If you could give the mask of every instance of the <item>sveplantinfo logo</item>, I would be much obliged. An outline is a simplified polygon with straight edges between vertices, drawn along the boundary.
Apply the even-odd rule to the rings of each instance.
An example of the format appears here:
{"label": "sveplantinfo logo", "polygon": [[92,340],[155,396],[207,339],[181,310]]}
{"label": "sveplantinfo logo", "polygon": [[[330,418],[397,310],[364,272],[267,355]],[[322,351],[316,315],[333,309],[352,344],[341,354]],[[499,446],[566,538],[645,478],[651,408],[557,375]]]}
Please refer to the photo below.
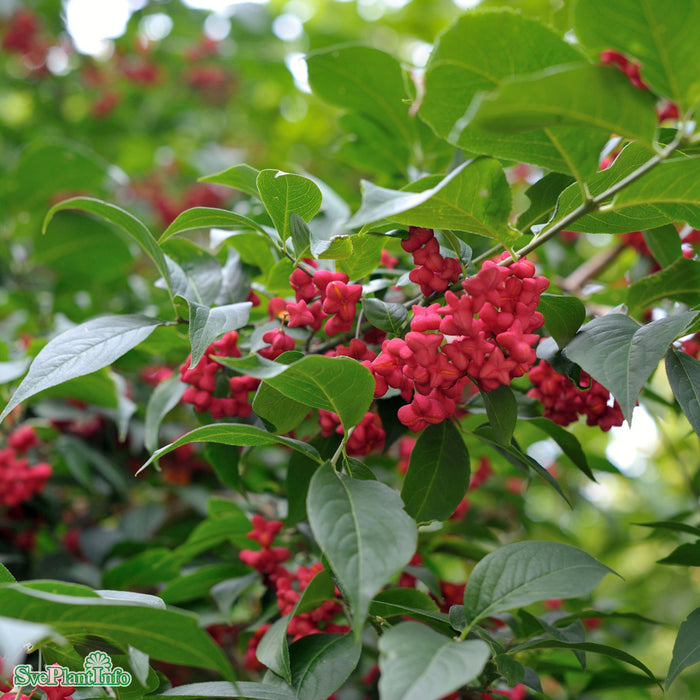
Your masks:
{"label": "sveplantinfo logo", "polygon": [[34,671],[30,665],[26,664],[15,666],[13,674],[13,680],[15,687],[28,686],[63,686],[84,687],[97,686],[128,687],[132,681],[132,675],[119,666],[113,668],[112,661],[108,655],[101,651],[94,651],[87,655],[83,663],[83,671],[72,671],[65,667],[58,665],[49,666],[43,671]]}

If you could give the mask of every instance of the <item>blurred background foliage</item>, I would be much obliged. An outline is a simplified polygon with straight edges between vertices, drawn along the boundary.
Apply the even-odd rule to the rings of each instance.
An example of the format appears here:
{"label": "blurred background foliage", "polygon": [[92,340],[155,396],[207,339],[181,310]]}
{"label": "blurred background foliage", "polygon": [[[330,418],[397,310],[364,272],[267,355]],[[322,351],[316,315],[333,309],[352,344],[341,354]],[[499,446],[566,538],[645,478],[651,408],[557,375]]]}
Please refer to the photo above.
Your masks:
{"label": "blurred background foliage", "polygon": [[[221,2],[218,10],[197,9],[177,0],[85,0],[0,1],[0,159],[0,361],[7,363],[42,344],[36,338],[103,312],[157,311],[166,296],[145,282],[153,277],[129,243],[107,225],[79,215],[65,214],[51,224],[49,235],[41,236],[41,223],[50,205],[70,195],[86,194],[117,203],[141,217],[158,233],[187,206],[223,206],[253,216],[261,212],[235,192],[195,181],[239,163],[311,174],[326,182],[357,209],[361,177],[396,187],[424,173],[379,174],[364,166],[340,125],[340,111],[309,93],[303,56],[309,51],[337,44],[362,43],[389,52],[407,66],[408,94],[416,93],[409,77],[424,68],[434,39],[469,3],[446,0],[273,0],[261,4]],[[653,392],[644,396],[632,430],[620,428],[605,434],[581,424],[573,427],[597,473],[597,483],[590,482],[533,428],[523,427],[517,438],[543,464],[554,469],[573,505],[572,509],[544,482],[527,483],[518,470],[497,454],[490,454],[500,481],[472,494],[481,521],[464,526],[476,547],[482,522],[526,537],[565,541],[578,545],[620,573],[626,581],[608,577],[599,589],[599,609],[638,612],[660,623],[651,625],[624,618],[609,619],[595,634],[625,638],[626,649],[664,676],[678,624],[699,603],[700,577],[697,568],[656,564],[688,537],[679,532],[645,529],[640,523],[677,519],[697,525],[700,475],[697,440],[684,419],[666,403],[672,398],[664,377],[657,373]],[[58,487],[32,514],[35,531],[34,559],[26,563],[26,576],[61,576],[96,584],[93,568],[113,543],[122,542],[121,554],[134,553],[145,544],[133,534],[157,531],[171,508],[179,513],[158,536],[167,545],[189,529],[193,511],[201,518],[207,493],[218,486],[210,474],[192,469],[177,477],[177,466],[137,482],[125,466],[138,461],[139,450],[119,442],[113,429],[81,443],[46,426],[43,437],[56,440]],[[600,235],[553,243],[540,258],[542,272],[556,283],[591,257],[616,245],[612,236]],[[604,273],[596,303],[615,305],[617,290],[648,271],[647,262],[628,247]],[[261,450],[243,478],[250,498],[265,502],[265,491],[285,481],[275,455]],[[568,4],[561,0],[484,0],[483,5],[510,5],[566,31]],[[173,366],[185,360],[187,340],[164,329],[146,343]],[[432,567],[454,581],[469,573],[446,539],[429,554]],[[84,560],[76,562],[56,552],[53,536],[70,533],[77,522],[83,534]],[[120,6],[127,25],[110,38],[99,39],[99,17],[109,5]],[[691,670],[676,682],[670,697],[696,699],[700,676]],[[594,694],[619,700],[661,696],[658,690],[629,688]],[[142,363],[142,358],[133,352],[120,363],[126,376]],[[454,155],[448,148],[435,158],[435,172],[445,171]],[[134,402],[144,404],[148,388],[135,388]],[[65,19],[83,14],[80,20],[68,31]],[[569,663],[564,654],[550,654],[553,663]],[[571,662],[570,688],[580,675]],[[376,466],[389,472],[390,464],[378,457]],[[20,548],[15,541],[9,548],[17,558]],[[2,397],[10,395],[3,376]],[[68,517],[60,504],[71,502]],[[109,406],[93,415],[108,416]]]}

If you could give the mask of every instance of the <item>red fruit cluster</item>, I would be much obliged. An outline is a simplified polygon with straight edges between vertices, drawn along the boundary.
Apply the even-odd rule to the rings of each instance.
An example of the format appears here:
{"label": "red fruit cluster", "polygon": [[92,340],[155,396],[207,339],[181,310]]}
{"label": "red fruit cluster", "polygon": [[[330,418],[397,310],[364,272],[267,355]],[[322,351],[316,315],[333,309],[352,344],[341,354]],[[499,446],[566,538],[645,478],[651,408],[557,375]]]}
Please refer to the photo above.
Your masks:
{"label": "red fruit cluster", "polygon": [[[274,539],[283,527],[283,522],[274,520],[268,521],[260,515],[254,515],[252,519],[253,529],[247,536],[260,544],[262,549],[257,551],[242,550],[239,555],[242,561],[251,566],[264,575],[266,584],[275,590],[279,610],[282,615],[287,615],[292,612],[301,594],[317,574],[325,567],[320,563],[314,563],[311,567],[300,566],[295,572],[291,572],[280,564],[291,556],[290,551],[286,548],[273,546]],[[328,633],[345,633],[349,631],[349,626],[331,623],[341,610],[340,603],[329,599],[313,610],[293,617],[288,624],[288,632],[295,640],[304,636],[324,631]],[[261,668],[254,653],[260,640],[270,626],[264,625],[256,631],[250,641],[246,652],[245,663],[246,668],[253,670]]]}
{"label": "red fruit cluster", "polygon": [[481,694],[481,700],[495,700],[494,695],[507,698],[511,700],[526,700],[528,694],[526,686],[523,684],[519,684],[510,689],[502,690],[491,690],[490,692]]}
{"label": "red fruit cluster", "polygon": [[[246,417],[250,414],[252,409],[249,400],[249,393],[259,386],[259,380],[246,376],[238,376],[225,379],[221,366],[211,357],[240,357],[241,353],[237,346],[238,336],[237,331],[232,331],[208,347],[202,358],[194,368],[189,369],[191,354],[180,368],[180,378],[182,382],[191,385],[183,394],[182,401],[194,405],[196,412],[208,411],[215,418],[239,416]],[[224,392],[223,396],[218,395],[220,391]]]}
{"label": "red fruit cluster", "polygon": [[427,297],[436,292],[441,294],[453,283],[457,282],[462,271],[461,265],[456,258],[444,257],[440,254],[440,247],[432,229],[416,227],[409,227],[409,238],[401,242],[402,249],[413,254],[413,262],[418,266],[409,272],[409,279],[420,286],[422,294]]}
{"label": "red fruit cluster", "polygon": [[[367,412],[360,422],[354,428],[346,444],[347,455],[354,456],[366,455],[374,450],[380,451],[383,449],[386,435],[379,416],[372,412]],[[327,437],[335,433],[342,435],[344,431],[337,413],[319,409],[319,420],[322,436]]]}
{"label": "red fruit cluster", "polygon": [[0,504],[9,507],[17,506],[43,490],[52,472],[52,468],[48,463],[42,462],[31,465],[28,457],[24,456],[27,451],[37,446],[39,442],[34,430],[29,426],[22,426],[11,433],[8,438],[8,445],[0,451]]}
{"label": "red fruit cluster", "polygon": [[506,267],[487,260],[477,275],[462,282],[465,293],[460,296],[448,290],[445,295],[446,305],[413,306],[411,329],[404,339],[394,338],[383,342],[381,352],[373,361],[364,363],[373,374],[376,382],[375,397],[382,397],[390,387],[400,390],[402,397],[410,403],[400,408],[398,414],[400,421],[415,433],[432,424],[437,424],[454,414],[469,380],[474,380],[483,391],[490,391],[525,374],[536,359],[534,346],[540,337],[532,332],[543,324],[543,315],[536,311],[541,293],[548,287],[548,279],[534,276],[535,269],[532,263],[521,260]]}
{"label": "red fruit cluster", "polygon": [[286,308],[289,318],[288,327],[310,327],[317,332],[326,318],[325,333],[330,336],[351,330],[356,314],[356,308],[362,294],[362,286],[358,284],[348,284],[349,278],[345,273],[317,270],[311,275],[298,267],[290,276],[290,284],[295,293],[296,302],[286,302]]}
{"label": "red fruit cluster", "polygon": [[12,15],[2,40],[2,50],[20,55],[27,69],[36,74],[43,74],[47,73],[46,60],[50,44],[41,34],[39,20],[37,16],[28,9],[20,9]]}
{"label": "red fruit cluster", "polygon": [[566,426],[578,419],[580,415],[585,415],[589,426],[597,425],[604,431],[608,431],[611,427],[622,425],[624,418],[619,404],[615,401],[613,405],[609,405],[610,393],[603,385],[582,372],[579,387],[566,376],[557,373],[546,361],[542,361],[530,370],[529,375],[533,388],[526,394],[539,400],[545,407],[544,415],[559,425]]}
{"label": "red fruit cluster", "polygon": [[700,333],[697,333],[687,340],[682,342],[681,345],[682,350],[696,359],[700,358]]}
{"label": "red fruit cluster", "polygon": [[635,61],[630,61],[625,55],[613,50],[609,49],[601,52],[600,57],[602,65],[612,65],[618,68],[626,75],[633,86],[643,90],[649,89],[640,76],[640,64]]}

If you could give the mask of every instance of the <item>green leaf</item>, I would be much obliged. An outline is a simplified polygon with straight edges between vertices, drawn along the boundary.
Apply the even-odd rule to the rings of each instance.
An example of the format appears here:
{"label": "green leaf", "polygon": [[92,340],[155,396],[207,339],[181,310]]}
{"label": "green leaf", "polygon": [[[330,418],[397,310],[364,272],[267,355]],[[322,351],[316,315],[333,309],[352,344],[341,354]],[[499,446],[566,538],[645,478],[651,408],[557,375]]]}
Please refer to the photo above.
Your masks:
{"label": "green leaf", "polygon": [[642,78],[656,94],[668,97],[679,105],[682,111],[695,105],[700,96],[700,88],[697,77],[700,72],[700,61],[696,49],[696,38],[700,30],[700,9],[693,0],[680,0],[670,4],[660,0],[621,0],[611,3],[600,0],[580,0],[576,4],[573,16],[576,37],[592,52],[597,53],[605,49],[615,49],[640,62]]}
{"label": "green leaf", "polygon": [[657,682],[656,678],[651,670],[634,656],[617,648],[602,644],[587,642],[570,642],[551,639],[553,640],[545,640],[529,642],[523,644],[516,648],[517,650],[532,649],[567,649],[577,652],[587,652],[600,654],[623,661],[640,669],[653,681]]}
{"label": "green leaf", "polygon": [[171,239],[167,245],[167,249],[177,258],[177,262],[166,255],[166,263],[170,271],[173,296],[181,296],[183,299],[205,305],[213,305],[220,295],[222,284],[222,267],[215,257],[190,241],[182,239]]}
{"label": "green leaf", "polygon": [[185,685],[169,689],[159,694],[152,694],[144,697],[149,698],[182,698],[188,700],[192,698],[243,698],[249,700],[300,700],[288,687],[276,686],[264,683],[246,682],[238,682],[234,684],[229,682],[203,682]]}
{"label": "green leaf", "polygon": [[237,232],[226,239],[225,244],[239,253],[241,260],[245,263],[259,268],[263,273],[272,268],[277,262],[270,249],[270,241],[266,234],[265,240],[259,233],[246,232],[248,233]]}
{"label": "green leaf", "polygon": [[155,659],[173,663],[216,670],[231,681],[235,676],[225,656],[205,631],[199,627],[195,617],[181,612],[156,608],[127,601],[51,593],[16,584],[1,584],[0,589],[0,609],[12,612],[13,618],[49,625],[69,640],[92,634],[113,643],[125,650],[132,645]]}
{"label": "green leaf", "polygon": [[290,231],[292,239],[295,257],[298,260],[306,254],[309,249],[310,239],[311,233],[309,228],[303,218],[293,211],[289,218]]}
{"label": "green leaf", "polygon": [[525,195],[530,202],[529,208],[519,216],[516,225],[519,230],[525,233],[529,232],[532,226],[545,223],[551,218],[555,211],[560,194],[572,183],[572,178],[564,174],[552,172],[543,177],[525,191]]}
{"label": "green leaf", "polygon": [[243,592],[255,583],[259,582],[260,576],[257,572],[253,572],[244,576],[217,583],[211,588],[210,593],[219,610],[226,618],[230,618],[232,606]]}
{"label": "green leaf", "polygon": [[346,357],[327,357],[310,355],[290,365],[282,374],[264,380],[265,384],[275,389],[285,396],[307,406],[332,411],[338,415],[345,431],[359,423],[366,413],[373,399],[374,389],[374,380],[370,372],[356,360]]}
{"label": "green leaf", "polygon": [[172,290],[169,270],[163,253],[155,239],[147,227],[138,219],[128,212],[116,206],[97,199],[86,197],[74,197],[58,203],[51,208],[45,216],[41,232],[46,233],[48,225],[57,212],[68,210],[78,210],[93,214],[114,224],[127,233],[153,261],[158,271],[165,281],[167,289]]}
{"label": "green leaf", "polygon": [[328,461],[312,477],[307,498],[307,511],[312,532],[327,559],[352,610],[352,624],[356,639],[359,640],[371,600],[388,581],[406,565],[415,552],[417,537],[415,522],[405,512],[399,495],[389,487],[377,481],[357,480],[336,473]]}
{"label": "green leaf", "polygon": [[6,583],[10,582],[11,583],[16,581],[16,580],[9,570],[0,562],[0,583]]}
{"label": "green leaf", "polygon": [[[687,221],[692,227],[700,227],[700,158],[681,158],[661,163],[620,191],[613,200],[610,210],[619,213],[639,207],[647,207],[652,206],[666,216],[668,221]],[[648,225],[642,228],[651,228]]]}
{"label": "green leaf", "polygon": [[676,227],[672,225],[667,225],[660,227],[643,231],[643,237],[651,253],[660,266],[664,268],[668,267],[677,260],[682,259],[682,252],[681,241]]}
{"label": "green leaf", "polygon": [[52,339],[36,356],[28,372],[0,416],[0,422],[20,403],[41,391],[75,378],[86,375],[106,367],[147,338],[164,321],[134,314],[121,316],[113,315],[92,319],[69,330]]}
{"label": "green leaf", "polygon": [[476,678],[482,671],[490,656],[490,649],[485,642],[478,640],[457,642],[419,623],[410,621],[400,623],[383,634],[379,641],[379,665],[380,669],[379,692],[382,700],[438,700]]}
{"label": "green leaf", "polygon": [[695,313],[687,312],[658,320],[640,327],[629,317],[619,314],[611,314],[597,318],[585,325],[565,349],[567,357],[581,366],[586,372],[612,392],[620,405],[626,419],[630,422],[639,392],[664,355],[670,343],[679,336],[695,317]]}
{"label": "green leaf", "polygon": [[670,554],[657,562],[661,564],[687,566],[700,566],[700,540],[695,542],[683,544],[674,549]]}
{"label": "green leaf", "polygon": [[239,190],[259,200],[260,196],[256,182],[260,171],[246,164],[240,164],[218,173],[200,178],[198,181],[223,185]]}
{"label": "green leaf", "polygon": [[512,242],[516,235],[507,227],[511,205],[510,190],[500,164],[493,159],[480,158],[459,166],[442,179],[427,177],[412,183],[402,190],[393,190],[377,186],[366,181],[362,181],[363,199],[361,208],[348,222],[348,227],[357,227],[384,219],[403,224],[475,233],[506,243]]}
{"label": "green leaf", "polygon": [[247,446],[278,444],[283,444],[302,453],[320,463],[321,461],[315,448],[306,443],[289,438],[272,434],[254,426],[239,424],[212,424],[198,428],[187,433],[175,441],[157,450],[141,468],[139,472],[156,460],[180,446],[193,442],[212,442],[230,445]]}
{"label": "green leaf", "polygon": [[350,634],[343,635],[333,634],[313,634],[302,638],[292,644],[290,650],[292,669],[292,686],[299,697],[305,700],[325,700],[344,683],[358,664],[363,646]]}
{"label": "green leaf", "polygon": [[338,260],[336,267],[337,271],[346,273],[350,280],[359,280],[375,270],[379,266],[383,245],[383,241],[381,236],[360,233],[354,235],[349,238],[352,248],[352,254],[345,258]]}
{"label": "green leaf", "polygon": [[177,577],[168,584],[159,594],[165,603],[169,605],[174,605],[206,597],[214,585],[231,578],[246,573],[247,567],[239,563],[228,564],[222,563],[202,567],[185,575]]}
{"label": "green leaf", "polygon": [[220,482],[229,488],[235,490],[241,490],[239,467],[240,455],[240,450],[235,446],[224,445],[216,443],[209,443],[205,446],[204,457],[211,466]]}
{"label": "green leaf", "polygon": [[188,299],[190,315],[189,320],[189,335],[192,352],[191,357],[190,368],[196,367],[210,344],[223,335],[239,328],[247,324],[252,306],[252,302],[244,302],[211,308]]}
{"label": "green leaf", "polygon": [[256,651],[257,659],[280,677],[291,683],[291,671],[289,651],[286,638],[288,625],[292,617],[291,614],[282,617],[275,621],[265,633],[260,641]]}
{"label": "green leaf", "polygon": [[513,133],[560,126],[591,127],[640,141],[650,146],[653,144],[657,121],[653,96],[632,86],[627,77],[615,68],[585,64],[551,69],[532,75],[504,81],[498,90],[477,97],[464,120],[479,129],[500,133]]}
{"label": "green leaf", "polygon": [[595,129],[558,127],[521,134],[494,134],[471,125],[464,128],[460,123],[476,95],[493,90],[510,78],[532,74],[557,65],[582,63],[584,59],[580,52],[549,28],[520,14],[502,8],[497,11],[465,13],[440,37],[427,67],[425,94],[419,114],[439,135],[468,152],[490,155],[497,158],[533,163],[551,170],[575,174],[581,180],[597,171],[598,155],[610,133]]}
{"label": "green leaf", "polygon": [[102,576],[102,585],[107,588],[119,589],[129,587],[144,587],[171,580],[178,575],[178,561],[172,554],[171,550],[163,547],[154,547],[143,551],[133,556],[105,571]]}
{"label": "green leaf", "polygon": [[688,354],[670,347],[665,357],[665,364],[667,376],[675,397],[695,432],[700,436],[700,363]]}
{"label": "green leaf", "polygon": [[397,303],[389,303],[373,298],[362,298],[362,307],[369,322],[375,327],[398,336],[402,333],[404,327],[408,320],[408,314],[404,305]]}
{"label": "green leaf", "polygon": [[482,392],[482,396],[494,437],[496,441],[506,446],[510,446],[517,420],[518,408],[516,398],[510,386],[503,385],[489,392]]}
{"label": "green leaf", "polygon": [[688,533],[700,537],[700,528],[694,527],[685,523],[676,521],[656,521],[658,522],[640,523],[633,523],[636,525],[658,529],[671,530],[669,531]]}
{"label": "green leaf", "polygon": [[614,572],[580,549],[560,543],[540,541],[529,541],[505,545],[483,558],[472,571],[465,590],[464,603],[466,617],[472,624],[485,617],[517,607],[552,598],[570,598],[586,595],[609,573]]}
{"label": "green leaf", "polygon": [[700,262],[679,257],[665,269],[636,281],[628,288],[627,303],[631,310],[644,310],[658,303],[664,299],[676,301],[692,306],[700,305]]}
{"label": "green leaf", "polygon": [[265,234],[265,231],[260,224],[245,216],[221,209],[202,207],[194,207],[179,214],[160,236],[157,242],[161,245],[172,237],[184,232],[204,228],[239,228],[250,229]]}
{"label": "green leaf", "polygon": [[406,512],[419,522],[426,522],[432,520],[445,520],[451,515],[466,493],[470,476],[470,463],[468,450],[459,431],[449,419],[438,424],[428,426],[420,435],[411,453],[409,465],[401,492],[401,497],[405,504]]}
{"label": "green leaf", "polygon": [[538,417],[529,419],[529,423],[536,426],[554,440],[559,446],[567,457],[591,480],[595,481],[595,477],[588,464],[586,456],[578,439],[571,433],[547,418]]}
{"label": "green leaf", "polygon": [[585,306],[577,297],[548,294],[541,294],[537,310],[545,317],[545,326],[547,330],[555,340],[560,348],[566,346],[573,338],[585,320],[586,314]]}
{"label": "green leaf", "polygon": [[153,452],[158,447],[158,436],[160,425],[167,414],[178,404],[188,385],[180,381],[177,373],[168,379],[159,383],[155,388],[148,401],[146,412],[144,432],[144,445],[149,452]]}
{"label": "green leaf", "polygon": [[379,123],[389,135],[398,134],[405,143],[412,143],[414,138],[414,127],[409,115],[401,66],[395,58],[384,52],[374,48],[359,46],[346,46],[320,50],[311,53],[306,57],[309,83],[313,92],[327,102],[365,116],[372,122]]}
{"label": "green leaf", "polygon": [[700,608],[692,611],[680,626],[674,645],[672,657],[665,683],[666,691],[684,669],[700,661]]}
{"label": "green leaf", "polygon": [[257,186],[262,200],[283,242],[290,236],[290,214],[295,213],[304,221],[308,222],[319,210],[322,200],[321,191],[314,182],[304,177],[270,169],[261,171],[257,178]]}
{"label": "green leaf", "polygon": [[433,598],[419,590],[412,588],[392,588],[381,592],[375,597],[370,605],[368,614],[388,620],[399,617],[407,617],[427,624],[433,628],[446,634],[450,634],[450,629],[447,615],[440,612]]}

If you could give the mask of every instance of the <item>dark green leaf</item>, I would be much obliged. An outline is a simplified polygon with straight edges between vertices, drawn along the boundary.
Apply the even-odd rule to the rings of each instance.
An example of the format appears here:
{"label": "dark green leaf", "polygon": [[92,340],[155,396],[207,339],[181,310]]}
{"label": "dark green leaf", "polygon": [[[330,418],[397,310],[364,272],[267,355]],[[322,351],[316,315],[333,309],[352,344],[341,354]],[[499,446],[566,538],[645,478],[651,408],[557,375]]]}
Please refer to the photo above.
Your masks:
{"label": "dark green leaf", "polygon": [[683,544],[674,549],[672,553],[666,557],[657,562],[661,564],[688,566],[700,566],[700,540],[693,543]]}
{"label": "dark green leaf", "polygon": [[448,618],[445,614],[440,612],[433,598],[419,590],[411,588],[392,588],[381,592],[376,596],[370,605],[369,612],[370,616],[375,616],[388,620],[399,617],[408,617],[425,623],[433,628],[446,634],[450,634]]}
{"label": "dark green leaf", "polygon": [[197,428],[187,433],[175,441],[157,450],[141,468],[142,470],[151,463],[182,445],[194,442],[213,442],[230,445],[245,446],[283,444],[304,454],[320,463],[320,459],[315,448],[306,443],[286,437],[274,435],[254,426],[239,424],[213,424]]}
{"label": "dark green leaf", "polygon": [[650,146],[653,142],[657,121],[654,109],[654,97],[633,87],[626,76],[614,68],[585,64],[548,70],[541,73],[504,81],[498,90],[478,97],[472,105],[465,121],[480,129],[501,133],[513,133],[560,126],[591,127],[637,140]]}
{"label": "dark green leaf", "polygon": [[537,310],[545,317],[545,327],[561,348],[571,341],[585,320],[586,314],[585,306],[578,298],[571,296],[563,296],[545,293],[541,295]]}
{"label": "dark green leaf", "polygon": [[169,605],[174,605],[206,597],[214,585],[231,578],[246,573],[247,567],[241,564],[226,564],[222,563],[202,567],[185,575],[175,578],[159,593],[160,597]]}
{"label": "dark green leaf", "polygon": [[322,201],[321,191],[314,182],[304,177],[270,169],[261,171],[257,178],[257,186],[262,200],[283,242],[290,236],[290,215],[295,212],[304,221],[309,221],[318,211]]}
{"label": "dark green leaf", "polygon": [[569,649],[573,651],[587,652],[600,654],[623,661],[640,669],[653,681],[657,682],[656,678],[651,670],[640,661],[630,654],[610,646],[601,644],[586,642],[569,642],[557,640],[543,640],[530,642],[521,645],[516,649]]}
{"label": "dark green leaf", "polygon": [[356,480],[337,474],[330,463],[325,463],[314,475],[310,484],[307,500],[307,512],[312,531],[339,582],[341,588],[352,609],[352,621],[356,639],[360,637],[371,600],[386,583],[408,563],[415,551],[417,535],[415,522],[405,512],[399,495],[389,487],[377,481]]}
{"label": "dark green leaf", "polygon": [[260,198],[256,182],[259,174],[258,170],[246,164],[240,164],[216,174],[200,178],[200,182],[205,182],[224,185],[237,189],[255,198]]}
{"label": "dark green leaf", "polygon": [[0,416],[0,421],[21,402],[48,388],[78,377],[86,375],[106,367],[147,338],[163,321],[135,314],[118,316],[104,316],[90,320],[63,333],[51,340],[37,355],[25,377]]}
{"label": "dark green leaf", "polygon": [[0,588],[0,609],[12,612],[13,618],[50,625],[68,639],[93,634],[124,649],[133,646],[155,659],[183,665],[214,669],[230,680],[234,677],[233,671],[221,650],[190,614],[156,608],[127,601],[51,593],[16,584],[3,584]]}
{"label": "dark green leaf", "polygon": [[526,190],[525,194],[530,202],[529,208],[519,216],[516,224],[518,229],[524,233],[529,232],[531,227],[535,225],[546,223],[554,213],[559,195],[572,183],[572,178],[564,174],[553,172],[547,174]]}
{"label": "dark green leaf", "polygon": [[494,437],[502,445],[510,446],[517,420],[518,408],[515,396],[511,388],[505,385],[488,392],[482,392],[482,396]]}
{"label": "dark green leaf", "polygon": [[358,664],[363,646],[350,634],[343,635],[333,634],[314,634],[302,638],[291,645],[290,650],[292,665],[292,686],[299,697],[305,700],[325,700],[344,683]]}
{"label": "dark green leaf", "polygon": [[513,657],[506,654],[499,654],[494,659],[498,671],[505,679],[507,684],[512,687],[517,685],[523,681],[525,674],[525,667]]}
{"label": "dark green leaf", "polygon": [[657,521],[659,522],[641,523],[635,523],[636,525],[658,529],[668,530],[676,532],[682,532],[695,535],[700,537],[700,528],[694,527],[685,523],[676,521]]}
{"label": "dark green leaf", "polygon": [[666,679],[665,688],[667,690],[680,673],[686,668],[700,661],[700,608],[690,613],[680,626],[674,645],[672,658]]}
{"label": "dark green leaf", "polygon": [[205,446],[204,457],[213,468],[220,482],[226,486],[234,490],[241,490],[239,469],[240,451],[237,446],[232,446],[215,443],[209,443]]}
{"label": "dark green leaf", "polygon": [[466,493],[470,476],[470,464],[468,451],[460,433],[449,419],[438,424],[428,426],[420,435],[411,453],[409,465],[401,493],[407,512],[420,523],[432,520],[445,520],[451,515]]}
{"label": "dark green leaf", "polygon": [[586,456],[578,439],[571,433],[547,418],[533,418],[528,421],[544,432],[556,442],[568,458],[589,478],[595,482],[595,478],[588,464]]}
{"label": "dark green leaf", "polygon": [[517,607],[552,598],[570,598],[586,595],[609,573],[614,572],[580,549],[560,543],[540,541],[528,541],[503,546],[485,557],[474,568],[466,586],[464,600],[466,617],[472,624],[485,617]]}
{"label": "dark green leaf", "polygon": [[165,257],[154,237],[145,225],[138,219],[126,211],[116,206],[97,199],[85,197],[75,197],[55,204],[47,213],[44,220],[42,230],[45,233],[50,222],[56,213],[65,210],[78,210],[93,214],[114,224],[123,230],[136,241],[145,253],[151,258],[160,274],[163,278],[169,291],[171,290],[170,272],[166,263]]}
{"label": "dark green leaf", "polygon": [[601,0],[579,0],[576,4],[573,19],[577,38],[589,49],[596,53],[606,49],[615,49],[641,62],[641,76],[656,94],[667,97],[679,104],[682,111],[695,105],[700,95],[697,77],[700,72],[700,59],[697,54],[695,39],[700,31],[700,7],[692,0],[679,0],[670,4],[661,0],[621,0],[611,3]]}
{"label": "dark green leaf", "polygon": [[700,363],[688,354],[671,347],[666,355],[665,362],[667,376],[675,397],[695,432],[700,436]]}
{"label": "dark green leaf", "polygon": [[676,227],[672,225],[667,225],[660,227],[643,231],[644,239],[652,255],[662,268],[666,268],[682,257],[682,252],[681,241]]}
{"label": "dark green leaf", "polygon": [[387,303],[378,299],[368,298],[362,298],[362,305],[365,315],[370,323],[377,328],[386,331],[395,335],[400,335],[408,319],[408,314],[406,309],[402,304],[396,303]]}
{"label": "dark green leaf", "polygon": [[628,287],[627,302],[630,309],[640,311],[645,310],[665,299],[681,302],[691,306],[700,305],[700,262],[679,257],[670,265],[661,271],[638,280]]}
{"label": "dark green leaf", "polygon": [[275,673],[291,684],[291,671],[289,651],[286,638],[288,625],[292,617],[291,615],[285,615],[274,622],[265,633],[258,645],[256,652],[257,659]]}
{"label": "dark green leaf", "polygon": [[611,314],[597,318],[585,325],[572,341],[566,346],[567,357],[579,365],[591,376],[612,392],[620,405],[626,419],[630,422],[639,392],[666,352],[670,343],[681,334],[687,325],[696,317],[692,311],[661,319],[640,327],[628,317],[620,314]]}
{"label": "dark green leaf", "polygon": [[380,669],[379,692],[382,700],[438,700],[476,678],[482,671],[490,655],[490,650],[486,643],[476,640],[457,642],[417,622],[402,622],[380,636],[379,646],[380,654],[379,663]]}
{"label": "dark green leaf", "polygon": [[195,207],[182,212],[166,229],[161,235],[157,242],[161,245],[174,236],[187,231],[204,228],[241,228],[254,230],[264,234],[265,232],[261,225],[247,217],[227,210],[204,207]]}
{"label": "dark green leaf", "polygon": [[196,367],[210,344],[223,335],[239,328],[247,324],[252,306],[251,302],[244,302],[211,308],[188,299],[190,315],[189,320],[189,336],[192,351],[191,355],[190,368]]}

